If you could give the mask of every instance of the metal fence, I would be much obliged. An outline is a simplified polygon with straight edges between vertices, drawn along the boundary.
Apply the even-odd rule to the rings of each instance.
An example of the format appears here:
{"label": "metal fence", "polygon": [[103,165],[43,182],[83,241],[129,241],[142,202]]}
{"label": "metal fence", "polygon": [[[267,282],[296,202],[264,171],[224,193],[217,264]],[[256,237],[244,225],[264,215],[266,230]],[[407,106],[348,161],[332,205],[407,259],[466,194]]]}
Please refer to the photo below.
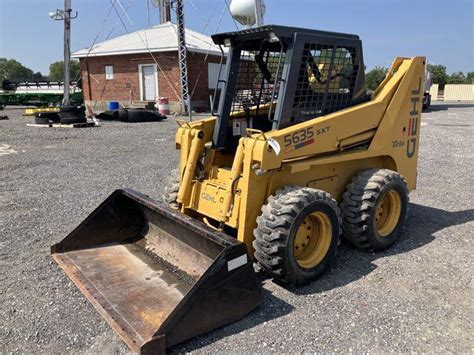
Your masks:
{"label": "metal fence", "polygon": [[444,92],[444,101],[474,101],[474,84],[449,84],[445,85]]}
{"label": "metal fence", "polygon": [[438,101],[438,98],[439,84],[432,84],[430,88],[431,101]]}

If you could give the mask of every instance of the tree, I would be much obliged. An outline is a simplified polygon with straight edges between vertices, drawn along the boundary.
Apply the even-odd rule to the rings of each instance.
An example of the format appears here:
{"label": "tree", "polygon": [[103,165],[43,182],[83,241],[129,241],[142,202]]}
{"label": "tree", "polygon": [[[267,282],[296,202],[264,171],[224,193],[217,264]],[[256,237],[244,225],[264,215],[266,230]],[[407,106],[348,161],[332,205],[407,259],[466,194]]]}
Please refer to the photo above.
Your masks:
{"label": "tree", "polygon": [[48,78],[44,76],[43,76],[41,72],[37,72],[33,74],[32,73],[32,77],[31,79],[35,81],[39,81],[48,80]]}
{"label": "tree", "polygon": [[[50,63],[49,72],[49,79],[53,81],[63,81],[64,79],[64,62],[62,61],[58,61],[51,64]],[[79,78],[79,73],[80,67],[79,62],[75,61],[70,61],[70,76],[71,80],[78,80]]]}
{"label": "tree", "polygon": [[24,66],[20,63],[14,59],[0,58],[0,82],[3,82],[3,80],[20,81],[31,80],[34,72],[30,69]]}
{"label": "tree", "polygon": [[366,82],[368,89],[373,90],[374,90],[378,87],[385,77],[389,70],[385,67],[375,66],[373,69],[366,73],[365,78],[366,76]]}
{"label": "tree", "polygon": [[466,81],[465,79],[466,84],[474,84],[474,72],[468,72],[466,75]]}
{"label": "tree", "polygon": [[464,72],[456,72],[449,75],[449,77],[447,79],[447,84],[462,84],[466,83],[466,76],[462,73]]}
{"label": "tree", "polygon": [[448,75],[446,70],[446,66],[440,65],[438,65],[428,64],[428,69],[432,74],[432,80],[434,84],[439,84],[439,89],[443,89],[448,80]]}

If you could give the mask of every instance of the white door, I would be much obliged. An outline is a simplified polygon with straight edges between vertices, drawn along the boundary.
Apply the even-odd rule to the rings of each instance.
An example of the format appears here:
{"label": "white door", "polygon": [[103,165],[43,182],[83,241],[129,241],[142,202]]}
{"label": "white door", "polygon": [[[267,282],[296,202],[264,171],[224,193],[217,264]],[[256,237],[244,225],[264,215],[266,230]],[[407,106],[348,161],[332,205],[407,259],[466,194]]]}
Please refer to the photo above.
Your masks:
{"label": "white door", "polygon": [[140,65],[141,71],[142,93],[142,100],[147,101],[155,101],[157,96],[156,70],[155,65]]}

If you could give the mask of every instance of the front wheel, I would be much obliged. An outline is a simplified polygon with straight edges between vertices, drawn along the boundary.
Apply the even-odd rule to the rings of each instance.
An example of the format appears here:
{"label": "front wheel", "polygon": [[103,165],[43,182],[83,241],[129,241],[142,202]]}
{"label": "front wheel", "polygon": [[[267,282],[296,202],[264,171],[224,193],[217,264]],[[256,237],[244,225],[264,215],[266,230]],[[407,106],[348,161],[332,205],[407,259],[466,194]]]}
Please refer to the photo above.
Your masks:
{"label": "front wheel", "polygon": [[335,258],[340,232],[340,212],[335,200],[326,192],[310,188],[302,188],[291,186],[278,191],[275,195],[270,197],[267,204],[262,207],[262,214],[257,220],[257,227],[254,231],[255,240],[253,244],[255,251],[255,257],[261,267],[272,276],[284,282],[296,285],[305,284],[321,276]]}
{"label": "front wheel", "polygon": [[179,205],[177,201],[177,198],[179,190],[179,184],[180,180],[179,175],[179,169],[174,169],[168,177],[167,182],[164,188],[164,192],[162,196],[162,201],[166,203],[169,207],[176,210],[179,209]]}

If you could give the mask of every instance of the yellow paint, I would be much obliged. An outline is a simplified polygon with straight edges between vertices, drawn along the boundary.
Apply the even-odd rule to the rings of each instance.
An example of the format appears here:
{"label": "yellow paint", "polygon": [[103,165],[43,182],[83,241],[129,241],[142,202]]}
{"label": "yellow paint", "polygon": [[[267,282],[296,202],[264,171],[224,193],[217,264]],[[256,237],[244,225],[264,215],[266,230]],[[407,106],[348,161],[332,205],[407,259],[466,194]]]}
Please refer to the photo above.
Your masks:
{"label": "yellow paint", "polygon": [[43,112],[59,112],[60,110],[60,108],[54,107],[46,107],[44,108],[26,108],[24,113],[23,116],[32,116],[36,113]]}
{"label": "yellow paint", "polygon": [[303,268],[309,269],[319,265],[326,255],[330,246],[332,238],[332,226],[329,218],[324,212],[314,212],[306,217],[302,222],[297,231],[294,244],[294,253],[297,263]]}
{"label": "yellow paint", "polygon": [[394,190],[390,190],[384,194],[377,204],[375,208],[375,214],[376,212],[375,220],[377,232],[381,237],[385,237],[391,234],[397,225],[400,217],[402,206],[401,198],[399,194]]}
{"label": "yellow paint", "polygon": [[[215,122],[213,117],[190,123],[181,122],[176,135],[176,147],[181,150],[181,181],[178,200],[181,204],[181,211],[196,218],[206,218],[209,224],[216,226],[223,223],[234,229],[238,240],[245,242],[251,255],[254,228],[262,206],[270,195],[283,186],[290,185],[308,186],[329,192],[339,203],[350,179],[361,170],[372,168],[386,168],[399,172],[406,180],[410,191],[416,187],[420,121],[422,105],[425,57],[395,58],[386,78],[374,92],[371,101],[282,129],[262,133],[255,130],[248,130],[250,136],[241,139],[236,153],[214,151],[210,146]],[[292,144],[285,146],[285,138],[308,129],[313,132],[313,143],[305,145],[298,149]],[[270,138],[279,143],[281,150],[278,156],[267,142]],[[203,172],[200,178],[195,178],[198,159]],[[196,138],[197,132],[202,132],[203,138],[198,142]]]}

